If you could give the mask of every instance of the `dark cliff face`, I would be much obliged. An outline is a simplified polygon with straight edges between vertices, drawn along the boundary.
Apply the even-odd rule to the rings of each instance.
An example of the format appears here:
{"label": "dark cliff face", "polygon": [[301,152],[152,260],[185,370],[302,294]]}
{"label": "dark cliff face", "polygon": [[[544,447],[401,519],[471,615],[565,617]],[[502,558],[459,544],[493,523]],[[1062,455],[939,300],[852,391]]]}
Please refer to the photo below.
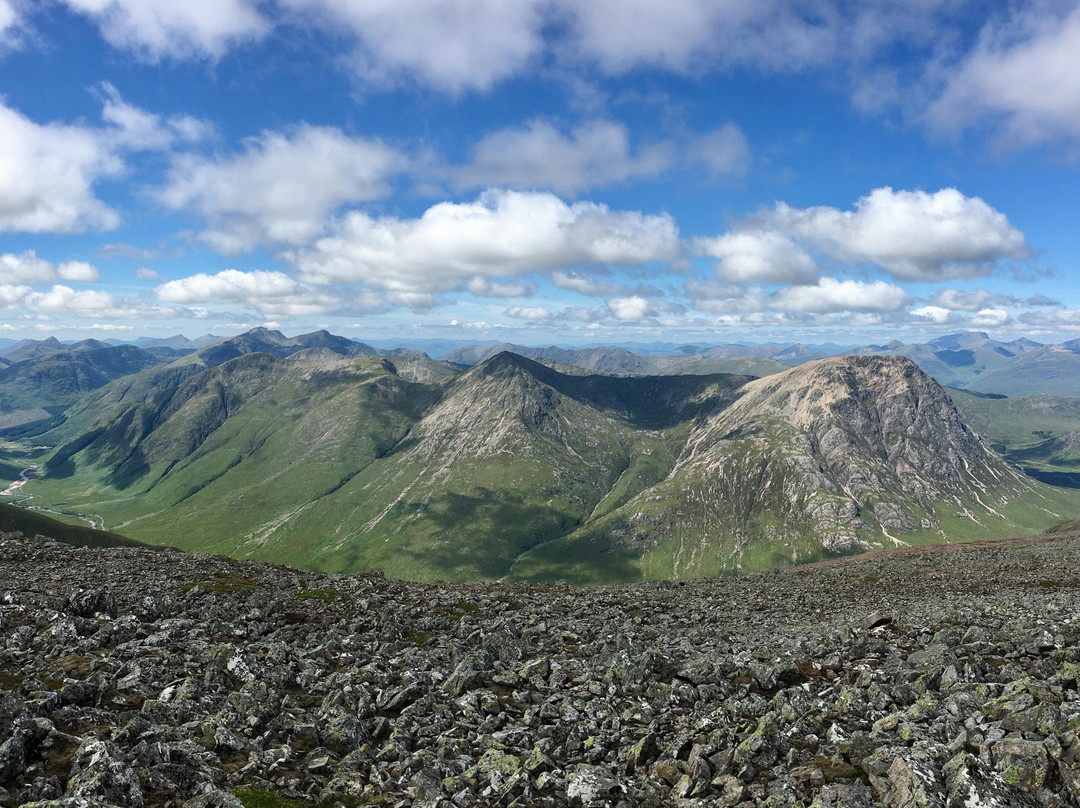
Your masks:
{"label": "dark cliff face", "polygon": [[1072,806],[1079,804],[1080,628],[1080,538],[1074,535],[896,553],[873,559],[734,578],[582,589],[561,586],[412,584],[371,575],[331,576],[210,556],[131,549],[92,550],[0,533],[0,807],[237,808],[243,804],[378,805],[756,805],[887,806],[903,805]]}

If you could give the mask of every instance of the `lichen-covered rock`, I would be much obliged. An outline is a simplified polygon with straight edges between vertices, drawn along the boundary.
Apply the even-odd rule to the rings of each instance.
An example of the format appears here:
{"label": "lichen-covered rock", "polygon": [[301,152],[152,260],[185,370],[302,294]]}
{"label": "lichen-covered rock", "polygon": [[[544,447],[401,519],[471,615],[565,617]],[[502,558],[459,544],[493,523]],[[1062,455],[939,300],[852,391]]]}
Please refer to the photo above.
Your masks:
{"label": "lichen-covered rock", "polygon": [[216,557],[132,550],[90,551],[0,534],[0,806],[236,808],[243,792],[309,803],[432,806],[681,806],[846,808],[980,805],[989,808],[1080,808],[1080,554],[1076,536],[943,550],[725,579],[656,583],[577,590],[559,586],[410,584],[374,576],[326,576]]}

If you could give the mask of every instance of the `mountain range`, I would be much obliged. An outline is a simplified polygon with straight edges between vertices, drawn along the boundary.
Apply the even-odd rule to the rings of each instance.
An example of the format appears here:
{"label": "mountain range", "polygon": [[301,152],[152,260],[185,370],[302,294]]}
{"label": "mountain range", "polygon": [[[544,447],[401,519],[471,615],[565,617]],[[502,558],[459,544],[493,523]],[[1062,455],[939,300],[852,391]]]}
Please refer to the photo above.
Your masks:
{"label": "mountain range", "polygon": [[[37,476],[19,490],[36,505],[89,516],[111,530],[142,541],[336,571],[377,570],[412,579],[614,581],[696,576],[765,568],[880,547],[1030,533],[1080,515],[1078,492],[1041,483],[1024,474],[967,425],[946,389],[902,355],[816,359],[761,378],[746,374],[618,375],[557,369],[578,356],[544,357],[556,368],[504,350],[465,370],[462,362],[438,362],[416,351],[386,351],[321,332],[293,338],[258,329],[119,377],[87,392],[31,437],[42,449]],[[992,409],[1001,399],[957,393],[985,423],[1014,422]],[[1071,412],[1064,406],[1047,439],[1068,435]],[[1016,428],[1004,450],[1023,450],[1024,435]]]}
{"label": "mountain range", "polygon": [[598,372],[657,375],[712,372],[730,372],[768,375],[805,362],[839,355],[854,356],[871,355],[907,357],[945,386],[1013,397],[1035,393],[1071,396],[1080,396],[1080,339],[1056,345],[1044,345],[1024,338],[1002,343],[979,331],[943,336],[925,343],[893,342],[847,348],[831,345],[811,347],[800,345],[686,345],[663,351],[639,352],[608,348],[563,349],[555,346],[533,347],[508,344],[464,346],[450,352],[445,359],[469,366],[505,350],[542,361],[567,364]]}

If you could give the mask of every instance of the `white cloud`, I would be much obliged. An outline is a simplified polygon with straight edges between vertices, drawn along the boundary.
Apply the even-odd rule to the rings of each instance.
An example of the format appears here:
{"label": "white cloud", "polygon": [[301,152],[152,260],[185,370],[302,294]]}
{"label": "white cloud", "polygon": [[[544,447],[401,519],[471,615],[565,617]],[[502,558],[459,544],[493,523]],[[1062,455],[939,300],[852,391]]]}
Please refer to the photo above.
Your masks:
{"label": "white cloud", "polygon": [[27,250],[22,253],[16,254],[9,253],[0,255],[0,268],[3,280],[8,284],[29,284],[47,282],[55,279],[55,266],[44,259],[39,258],[34,250]]}
{"label": "white cloud", "polygon": [[799,312],[824,313],[843,311],[850,312],[871,312],[894,311],[910,301],[908,294],[901,288],[882,281],[867,282],[852,280],[839,280],[831,278],[821,278],[817,286],[800,286],[781,289],[773,295],[774,308]]}
{"label": "white cloud", "polygon": [[459,0],[453,3],[440,0],[283,0],[284,5],[303,15],[304,22],[321,21],[337,33],[348,31],[356,38],[357,50],[351,63],[363,80],[387,86],[407,77],[451,93],[488,89],[496,82],[524,70],[543,50],[541,28],[545,21],[541,12],[547,0]]}
{"label": "white cloud", "polygon": [[472,163],[455,170],[455,182],[459,188],[502,185],[518,188],[550,188],[560,194],[574,195],[585,189],[617,184],[639,177],[653,177],[670,167],[675,161],[674,149],[667,143],[631,153],[627,128],[619,123],[603,120],[589,121],[573,130],[567,137],[548,122],[537,120],[520,129],[505,129],[486,135],[474,146]]}
{"label": "white cloud", "polygon": [[614,298],[607,301],[608,308],[616,319],[624,321],[636,321],[655,316],[656,312],[650,301],[639,296],[633,296],[626,298]]}
{"label": "white cloud", "polygon": [[1014,305],[1018,302],[1016,298],[1010,295],[992,293],[985,289],[977,289],[970,292],[965,292],[954,289],[943,289],[930,302],[935,305],[954,310],[974,312],[984,308],[987,304],[1006,305]]}
{"label": "white cloud", "polygon": [[729,176],[742,176],[750,165],[751,155],[747,140],[741,129],[733,123],[729,123],[717,129],[694,138],[691,143],[688,152],[691,159],[703,165],[714,179]]}
{"label": "white cloud", "polygon": [[37,256],[35,250],[27,250],[18,254],[7,253],[0,256],[0,279],[9,284],[28,284],[47,283],[60,278],[71,281],[92,283],[99,281],[99,274],[96,268],[88,263],[80,261],[69,261],[56,265]]}
{"label": "white cloud", "polygon": [[732,284],[725,284],[714,281],[699,282],[689,280],[684,287],[693,308],[702,311],[723,315],[741,312],[759,312],[767,308],[770,302],[768,296],[762,288],[756,286],[742,287]]}
{"label": "white cloud", "polygon": [[558,319],[564,321],[590,324],[599,321],[603,317],[605,310],[597,308],[590,308],[582,306],[573,306],[565,309],[558,314]]}
{"label": "white cloud", "polygon": [[988,118],[1000,133],[999,142],[1003,146],[1021,147],[1062,138],[1080,139],[1080,73],[1077,69],[1077,55],[1080,51],[1080,9],[1071,3],[1056,8],[1073,6],[1066,15],[1056,13],[1055,5],[1043,3],[1017,7],[1010,19],[986,25],[977,46],[947,78],[944,89],[927,111],[928,122],[940,131],[957,131]]}
{"label": "white cloud", "polygon": [[343,217],[333,236],[318,240],[312,248],[291,251],[285,254],[309,282],[367,284],[391,291],[416,292],[448,291],[478,276],[515,276],[534,271],[546,272],[576,264],[605,264],[632,266],[674,258],[679,249],[678,230],[670,216],[611,210],[605,206],[585,201],[569,205],[551,194],[490,190],[471,203],[442,203],[432,206],[419,219],[374,218],[355,210]]}
{"label": "white cloud", "polygon": [[157,61],[163,58],[219,58],[230,46],[262,37],[270,28],[269,22],[261,16],[252,0],[185,0],[181,2],[138,0],[62,0],[72,9],[88,16],[98,25],[104,37],[113,47],[131,51],[147,61]]}
{"label": "white cloud", "polygon": [[263,243],[300,245],[322,233],[329,213],[344,204],[376,199],[389,194],[388,180],[404,168],[405,158],[398,152],[377,141],[348,137],[337,129],[302,125],[289,135],[269,131],[247,142],[244,152],[218,160],[183,154],[175,160],[167,186],[159,191],[159,199],[171,209],[196,208],[207,220],[210,227],[200,235],[213,249],[224,254],[240,253]]}
{"label": "white cloud", "polygon": [[94,283],[98,282],[100,277],[97,269],[89,263],[81,261],[69,261],[61,263],[57,267],[57,273],[61,279],[75,282]]}
{"label": "white cloud", "polygon": [[13,3],[9,0],[0,0],[0,51],[5,47],[11,47],[15,45],[17,41],[17,31],[20,21],[20,17]]}
{"label": "white cloud", "polygon": [[727,233],[714,238],[700,238],[694,241],[696,250],[699,254],[721,259],[716,272],[724,279],[735,282],[741,282],[753,280],[784,284],[814,284],[818,278],[818,273],[814,260],[786,234],[769,230],[743,230]]}
{"label": "white cloud", "polygon": [[152,306],[142,301],[126,297],[118,300],[112,293],[99,290],[76,290],[64,285],[56,284],[46,291],[37,291],[28,286],[0,284],[0,309],[23,310],[36,316],[55,314],[63,314],[94,318],[132,318],[163,319],[182,316],[186,313],[171,308]]}
{"label": "white cloud", "polygon": [[914,317],[926,319],[936,324],[942,324],[952,320],[952,312],[947,308],[930,305],[914,309],[909,312]]}
{"label": "white cloud", "polygon": [[281,272],[258,270],[246,272],[233,269],[227,269],[212,275],[202,273],[167,282],[154,289],[154,297],[160,301],[170,303],[236,303],[250,305],[267,316],[299,316],[319,314],[341,308],[341,300],[335,295],[315,289]]}
{"label": "white cloud", "polygon": [[655,178],[679,166],[700,173],[702,166],[711,181],[743,174],[750,163],[750,149],[740,128],[732,122],[705,134],[688,133],[632,148],[628,129],[624,124],[608,120],[589,120],[564,135],[549,121],[535,120],[520,128],[508,128],[487,134],[474,146],[471,163],[447,170],[458,189],[486,186],[507,186],[519,189],[549,188],[560,194],[574,196],[588,189],[616,185],[634,180]]}
{"label": "white cloud", "polygon": [[104,82],[98,87],[103,103],[102,120],[115,128],[108,133],[109,138],[118,146],[139,150],[169,150],[176,142],[189,143],[204,140],[212,134],[214,128],[206,122],[189,116],[175,116],[165,119],[158,115],[125,102],[116,88],[108,82]]}
{"label": "white cloud", "polygon": [[532,321],[543,321],[551,319],[551,314],[546,309],[539,307],[510,307],[504,311],[510,318]]}
{"label": "white cloud", "polygon": [[498,298],[530,297],[536,293],[538,288],[535,283],[527,283],[519,280],[511,282],[497,282],[485,277],[477,276],[469,281],[466,287],[471,294],[481,297]]}
{"label": "white cloud", "polygon": [[1059,329],[1073,331],[1080,331],[1080,308],[1064,308],[1053,311],[1023,312],[1016,319],[1027,325],[1047,329]]}
{"label": "white cloud", "polygon": [[550,280],[555,286],[587,296],[612,296],[624,293],[625,289],[622,285],[606,278],[598,277],[594,274],[572,271],[558,270],[551,273]]}
{"label": "white cloud", "polygon": [[0,103],[0,143],[4,144],[0,158],[0,231],[73,233],[91,229],[112,229],[120,223],[119,215],[93,195],[92,186],[100,179],[118,174],[124,166],[103,141],[99,130],[58,124],[38,124]]}
{"label": "white cloud", "polygon": [[779,202],[773,211],[756,218],[755,225],[776,229],[840,261],[875,264],[898,279],[913,281],[936,281],[988,274],[1002,259],[1025,259],[1030,253],[1023,233],[1011,225],[1005,216],[978,197],[966,197],[956,189],[946,188],[932,194],[921,191],[897,191],[884,186],[857,200],[854,212],[824,206],[796,209]]}
{"label": "white cloud", "polygon": [[772,70],[779,70],[819,64],[836,50],[836,27],[818,22],[830,15],[830,9],[822,4],[757,2],[753,0],[670,0],[661,4],[651,0],[561,0],[561,4],[574,20],[569,36],[580,57],[597,61],[606,72],[622,73],[643,65],[657,66],[680,72],[745,64]]}
{"label": "white cloud", "polygon": [[993,328],[1002,326],[1008,323],[1011,319],[1009,315],[1005,310],[987,308],[979,311],[972,317],[970,322],[973,327],[988,328]]}
{"label": "white cloud", "polygon": [[139,267],[132,271],[135,278],[157,282],[162,282],[166,279],[153,269],[146,267]]}

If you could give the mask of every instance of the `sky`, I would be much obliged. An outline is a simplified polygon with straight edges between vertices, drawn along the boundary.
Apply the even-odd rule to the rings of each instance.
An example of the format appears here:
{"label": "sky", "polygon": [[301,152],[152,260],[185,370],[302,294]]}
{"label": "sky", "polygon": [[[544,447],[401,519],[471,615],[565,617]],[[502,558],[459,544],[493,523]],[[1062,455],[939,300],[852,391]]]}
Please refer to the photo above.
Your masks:
{"label": "sky", "polygon": [[1080,2],[1030,0],[364,0],[0,0],[0,339],[232,335],[262,324],[292,335],[320,329],[368,340],[443,339],[541,344],[921,341],[967,329],[1052,343],[1080,337]]}

